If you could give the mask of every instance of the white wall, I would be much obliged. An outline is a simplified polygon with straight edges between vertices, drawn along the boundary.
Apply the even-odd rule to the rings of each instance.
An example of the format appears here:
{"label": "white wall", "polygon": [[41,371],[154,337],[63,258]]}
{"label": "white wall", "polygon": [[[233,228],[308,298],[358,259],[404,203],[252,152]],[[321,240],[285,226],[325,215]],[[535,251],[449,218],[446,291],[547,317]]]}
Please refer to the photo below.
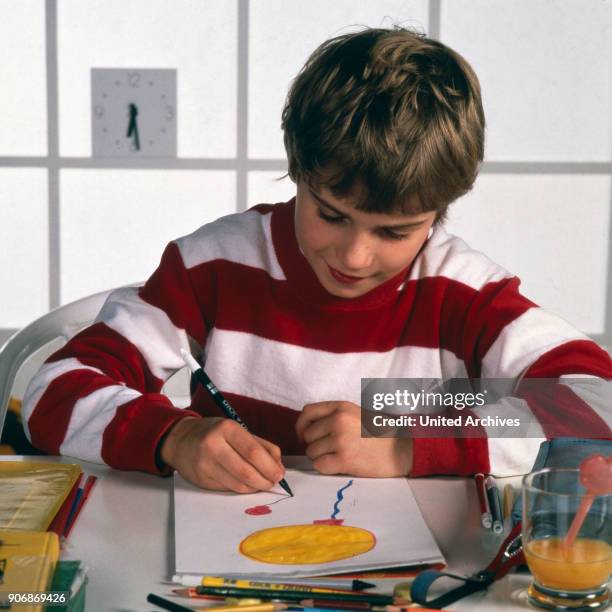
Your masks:
{"label": "white wall", "polygon": [[[0,0],[0,85],[0,292],[0,339],[52,307],[103,288],[144,279],[155,267],[166,241],[223,214],[260,202],[285,200],[294,193],[290,180],[276,181],[286,168],[280,130],[280,112],[288,85],[309,53],[324,39],[360,25],[385,26],[394,23],[414,26],[456,48],[470,61],[480,76],[488,124],[486,163],[473,191],[453,206],[448,227],[522,277],[526,294],[599,340],[612,344],[612,259],[610,206],[612,199],[612,2],[599,0],[356,0],[59,0]],[[91,67],[169,67],[178,69],[178,159],[145,163],[105,162],[91,158],[89,76]]]}

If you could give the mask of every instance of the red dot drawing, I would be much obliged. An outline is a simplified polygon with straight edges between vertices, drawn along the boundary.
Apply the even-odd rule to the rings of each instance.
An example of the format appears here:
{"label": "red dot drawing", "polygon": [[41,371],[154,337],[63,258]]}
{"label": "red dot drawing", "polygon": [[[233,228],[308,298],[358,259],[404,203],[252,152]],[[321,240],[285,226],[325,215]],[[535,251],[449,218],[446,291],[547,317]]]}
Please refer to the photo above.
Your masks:
{"label": "red dot drawing", "polygon": [[251,515],[257,515],[257,516],[261,515],[270,514],[272,511],[268,505],[258,505],[245,509],[245,513]]}

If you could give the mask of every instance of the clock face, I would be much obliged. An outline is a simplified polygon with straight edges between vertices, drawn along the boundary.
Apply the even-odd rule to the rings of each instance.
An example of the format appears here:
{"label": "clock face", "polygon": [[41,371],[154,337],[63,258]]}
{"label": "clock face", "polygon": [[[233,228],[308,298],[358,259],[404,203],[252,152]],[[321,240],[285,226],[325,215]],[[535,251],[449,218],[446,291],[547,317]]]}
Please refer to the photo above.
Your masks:
{"label": "clock face", "polygon": [[118,69],[92,68],[91,73],[92,130],[92,151],[94,157],[176,157],[177,151],[176,122],[176,97],[177,69]]}

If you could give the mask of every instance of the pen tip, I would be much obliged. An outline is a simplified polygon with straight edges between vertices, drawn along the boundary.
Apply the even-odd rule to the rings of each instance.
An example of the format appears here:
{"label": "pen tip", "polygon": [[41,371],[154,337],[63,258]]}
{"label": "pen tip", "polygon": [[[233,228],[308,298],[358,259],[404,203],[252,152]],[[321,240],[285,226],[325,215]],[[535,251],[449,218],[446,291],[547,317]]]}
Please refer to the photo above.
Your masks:
{"label": "pen tip", "polygon": [[363,581],[356,579],[357,580],[353,580],[352,586],[354,591],[355,590],[359,591],[368,589],[373,588],[377,585],[376,584]]}
{"label": "pen tip", "polygon": [[294,495],[291,489],[285,479],[281,479],[279,482],[279,484],[292,498]]}

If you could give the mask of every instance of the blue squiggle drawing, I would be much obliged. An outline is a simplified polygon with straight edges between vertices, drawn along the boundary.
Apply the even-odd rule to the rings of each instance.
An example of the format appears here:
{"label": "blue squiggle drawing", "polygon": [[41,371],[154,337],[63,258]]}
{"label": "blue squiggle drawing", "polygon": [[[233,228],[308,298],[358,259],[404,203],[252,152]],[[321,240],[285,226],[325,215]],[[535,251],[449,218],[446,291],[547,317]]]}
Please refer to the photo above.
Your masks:
{"label": "blue squiggle drawing", "polygon": [[339,506],[339,505],[343,498],[343,496],[342,492],[348,488],[353,484],[353,480],[352,479],[348,482],[349,483],[337,491],[337,500],[334,505],[334,511],[331,516],[333,520],[339,512],[340,511]]}

